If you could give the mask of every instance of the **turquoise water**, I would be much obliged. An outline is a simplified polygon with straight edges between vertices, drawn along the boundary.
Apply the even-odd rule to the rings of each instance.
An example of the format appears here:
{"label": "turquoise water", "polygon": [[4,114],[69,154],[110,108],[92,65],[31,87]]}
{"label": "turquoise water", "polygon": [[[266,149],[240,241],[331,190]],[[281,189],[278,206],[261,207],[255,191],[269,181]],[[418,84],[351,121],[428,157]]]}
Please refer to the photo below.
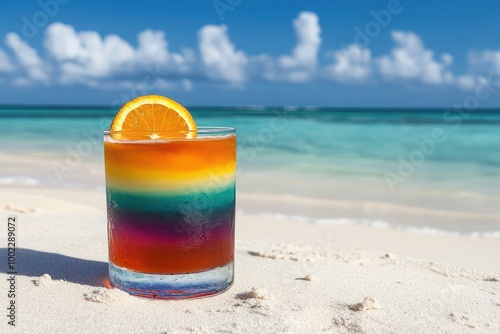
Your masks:
{"label": "turquoise water", "polygon": [[[312,217],[316,219],[333,218],[348,218],[371,223],[382,220],[395,225],[429,227],[453,231],[500,231],[500,139],[500,110],[480,110],[463,116],[444,109],[341,109],[243,108],[189,108],[199,126],[231,126],[237,129],[238,153],[238,194],[288,194],[329,200],[321,205],[306,206],[286,203],[285,199],[270,201],[261,196],[241,197],[238,206],[241,210]],[[116,111],[103,108],[6,108],[0,109],[0,185],[24,185],[77,186],[103,189],[102,130],[107,129]],[[404,205],[398,209],[387,209],[387,204]],[[360,201],[365,201],[361,209],[355,209]]]}
{"label": "turquoise water", "polygon": [[[457,114],[449,114],[443,109],[298,109],[292,110],[283,108],[239,109],[234,108],[216,109],[191,108],[198,125],[236,127],[238,139],[238,161],[242,170],[269,170],[321,175],[385,179],[387,175],[398,176],[401,159],[409,161],[413,152],[414,169],[410,178],[422,182],[440,182],[444,185],[465,182],[474,187],[500,188],[500,110],[487,110],[471,113],[469,117],[460,119]],[[42,152],[65,155],[72,150],[82,150],[86,159],[100,160],[102,154],[102,145],[98,144],[99,133],[109,125],[115,111],[103,108],[61,108],[55,109],[33,108],[0,109],[0,152],[18,155],[38,154]],[[433,131],[442,131],[445,141],[429,144],[429,140],[433,140]],[[427,151],[419,148],[416,142],[427,142]],[[87,140],[92,143],[91,149],[82,142]]]}

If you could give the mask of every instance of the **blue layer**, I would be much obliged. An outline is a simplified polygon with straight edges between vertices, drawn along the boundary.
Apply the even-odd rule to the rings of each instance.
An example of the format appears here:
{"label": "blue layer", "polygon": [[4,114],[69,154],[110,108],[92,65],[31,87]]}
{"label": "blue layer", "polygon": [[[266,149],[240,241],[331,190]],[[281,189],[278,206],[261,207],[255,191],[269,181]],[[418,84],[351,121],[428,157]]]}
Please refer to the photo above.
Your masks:
{"label": "blue layer", "polygon": [[209,191],[192,192],[184,194],[154,193],[149,194],[145,193],[126,192],[108,187],[106,192],[107,196],[108,209],[119,211],[129,211],[146,214],[150,213],[156,215],[161,214],[165,214],[174,216],[180,213],[189,211],[194,213],[199,212],[200,214],[219,211],[234,207],[235,199],[235,183],[227,187]]}

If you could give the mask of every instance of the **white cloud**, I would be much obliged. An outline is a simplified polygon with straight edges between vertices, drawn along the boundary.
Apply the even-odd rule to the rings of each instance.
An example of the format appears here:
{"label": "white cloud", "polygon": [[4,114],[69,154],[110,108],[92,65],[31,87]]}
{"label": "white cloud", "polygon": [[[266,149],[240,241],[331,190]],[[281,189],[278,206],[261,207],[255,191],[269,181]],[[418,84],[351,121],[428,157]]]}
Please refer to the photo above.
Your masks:
{"label": "white cloud", "polygon": [[408,81],[431,85],[446,84],[465,89],[472,89],[484,74],[500,74],[500,51],[474,51],[469,54],[469,71],[462,75],[453,75],[449,68],[453,62],[453,57],[447,53],[435,55],[433,51],[426,48],[420,37],[413,32],[391,31],[396,46],[386,54],[374,59],[370,49],[354,44],[327,53],[333,60],[328,64],[320,66],[318,58],[322,41],[318,16],[311,12],[302,12],[292,21],[297,43],[288,54],[273,56],[266,54],[248,55],[231,41],[226,25],[206,25],[198,31],[198,50],[183,48],[178,52],[171,51],[165,32],[148,29],[139,33],[135,44],[113,34],[104,36],[95,31],[77,31],[70,25],[55,22],[46,28],[41,59],[36,50],[14,33],[8,33],[4,41],[8,47],[5,51],[0,48],[0,83],[30,84],[34,82],[57,83],[63,85],[79,83],[95,88],[112,89],[116,88],[146,91],[153,89],[170,89],[179,88],[191,91],[196,81],[213,80],[241,88],[249,80],[277,81],[298,83],[323,78],[343,83],[386,82]]}
{"label": "white cloud", "polygon": [[363,81],[370,77],[372,73],[372,63],[371,52],[369,49],[363,48],[356,44],[351,44],[343,49],[333,52],[334,63],[326,67],[325,71],[328,77],[334,80],[345,82],[350,81],[358,82]]}
{"label": "white cloud", "polygon": [[463,89],[464,90],[470,90],[474,88],[476,84],[476,77],[472,75],[461,75],[456,78],[456,82],[459,88]]}
{"label": "white cloud", "polygon": [[319,24],[319,20],[316,14],[311,12],[301,12],[293,22],[294,27],[297,40],[297,44],[290,55],[286,55],[279,57],[276,62],[261,56],[255,60],[259,62],[267,68],[267,78],[271,80],[275,80],[295,82],[301,82],[309,80],[315,75],[318,62],[317,57],[321,42],[321,28]]}
{"label": "white cloud", "polygon": [[126,70],[134,61],[135,53],[133,48],[125,41],[116,35],[109,35],[102,38],[97,32],[89,31],[76,32],[72,26],[59,23],[54,23],[49,26],[45,33],[45,40],[44,44],[48,52],[57,62],[58,67],[60,71],[60,81],[64,83],[70,83],[75,82],[88,83],[97,78],[105,78],[117,73]]}
{"label": "white cloud", "polygon": [[453,76],[448,69],[453,60],[452,56],[448,54],[443,54],[440,61],[435,60],[433,51],[426,49],[422,41],[419,36],[412,32],[392,31],[391,35],[397,46],[392,51],[390,55],[381,57],[378,61],[379,71],[383,78],[391,80],[394,79],[413,79],[428,84],[438,84],[449,83],[453,80]]}
{"label": "white cloud", "polygon": [[246,80],[246,72],[245,68],[248,62],[248,60],[244,52],[236,49],[230,40],[227,34],[227,27],[224,25],[219,26],[213,25],[205,25],[198,33],[200,56],[206,72],[208,76],[213,79],[229,81],[234,84],[240,84]]}
{"label": "white cloud", "polygon": [[473,73],[489,74],[493,74],[497,75],[500,74],[500,51],[487,50],[483,51],[473,51],[469,52],[469,57],[468,57],[470,69]]}
{"label": "white cloud", "polygon": [[169,57],[168,48],[168,44],[165,38],[164,32],[160,31],[154,31],[149,29],[140,33],[138,37],[139,47],[137,53],[138,60],[144,63],[149,64],[159,64],[166,63]]}
{"label": "white cloud", "polygon": [[24,41],[15,33],[7,33],[5,40],[6,44],[14,53],[17,61],[24,71],[28,78],[18,78],[17,82],[22,84],[29,83],[30,80],[35,81],[48,82],[49,78],[46,65],[38,55],[37,51]]}
{"label": "white cloud", "polygon": [[11,62],[9,57],[5,51],[1,49],[0,50],[0,72],[10,72],[14,71],[14,66]]}
{"label": "white cloud", "polygon": [[81,41],[75,30],[72,26],[60,23],[54,23],[49,25],[45,32],[45,36],[44,45],[47,51],[55,58],[61,61],[78,59],[82,51]]}
{"label": "white cloud", "polygon": [[[47,51],[53,58],[59,71],[59,83],[82,83],[94,87],[112,87],[114,82],[118,88],[132,85],[149,75],[155,77],[172,75],[189,71],[190,62],[194,60],[188,48],[183,54],[169,53],[168,44],[163,31],[146,30],[138,34],[138,48],[134,47],[117,35],[109,35],[101,37],[99,33],[92,31],[77,32],[72,26],[60,23],[53,23],[46,29],[44,45]],[[163,79],[154,81],[157,83],[166,81]],[[160,67],[162,71],[154,70]]]}
{"label": "white cloud", "polygon": [[464,90],[471,90],[481,85],[484,85],[484,82],[497,81],[494,79],[500,75],[500,51],[492,50],[488,50],[478,51],[469,51],[468,58],[469,67],[467,73],[456,78],[456,83],[458,87]]}
{"label": "white cloud", "polygon": [[186,91],[192,91],[193,89],[193,84],[191,80],[186,79],[182,79],[181,82],[181,83],[183,87]]}
{"label": "white cloud", "polygon": [[303,67],[313,69],[317,66],[317,56],[319,48],[321,44],[321,36],[320,38],[321,30],[318,18],[316,14],[311,12],[301,12],[297,18],[293,22],[297,39],[297,44],[293,51],[291,56],[283,56],[279,58],[279,64],[284,68]]}

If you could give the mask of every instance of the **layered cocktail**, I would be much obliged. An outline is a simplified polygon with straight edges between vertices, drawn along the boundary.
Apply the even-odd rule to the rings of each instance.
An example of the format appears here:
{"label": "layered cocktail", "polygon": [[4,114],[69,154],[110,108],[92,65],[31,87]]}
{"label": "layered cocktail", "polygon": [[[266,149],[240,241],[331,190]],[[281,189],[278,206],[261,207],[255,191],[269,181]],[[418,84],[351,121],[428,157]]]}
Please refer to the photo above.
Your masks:
{"label": "layered cocktail", "polygon": [[226,290],[233,282],[235,203],[236,142],[234,128],[197,128],[193,129],[164,131],[156,129],[153,134],[148,131],[117,130],[105,132],[104,150],[106,175],[110,276],[112,285],[136,295],[157,298],[181,298],[205,296]]}

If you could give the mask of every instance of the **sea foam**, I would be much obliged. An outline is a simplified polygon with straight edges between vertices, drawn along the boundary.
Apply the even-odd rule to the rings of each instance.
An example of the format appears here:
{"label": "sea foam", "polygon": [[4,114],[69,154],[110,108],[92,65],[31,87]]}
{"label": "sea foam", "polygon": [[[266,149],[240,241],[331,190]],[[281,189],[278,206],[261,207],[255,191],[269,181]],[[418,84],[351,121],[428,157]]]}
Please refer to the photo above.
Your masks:
{"label": "sea foam", "polygon": [[39,185],[40,183],[39,181],[34,178],[26,176],[13,176],[9,177],[0,177],[0,185],[13,185],[32,186]]}
{"label": "sea foam", "polygon": [[[346,218],[341,217],[337,218],[317,218],[298,215],[288,215],[280,213],[262,213],[258,216],[277,220],[296,221],[312,224],[329,225],[348,225],[353,224],[369,226],[375,228],[394,229],[417,233],[426,234],[448,236],[486,237],[491,238],[500,238],[500,231],[454,231],[439,229],[427,226],[416,226],[391,223],[383,220],[378,220]],[[240,214],[244,213],[243,210],[238,210],[239,215]]]}

